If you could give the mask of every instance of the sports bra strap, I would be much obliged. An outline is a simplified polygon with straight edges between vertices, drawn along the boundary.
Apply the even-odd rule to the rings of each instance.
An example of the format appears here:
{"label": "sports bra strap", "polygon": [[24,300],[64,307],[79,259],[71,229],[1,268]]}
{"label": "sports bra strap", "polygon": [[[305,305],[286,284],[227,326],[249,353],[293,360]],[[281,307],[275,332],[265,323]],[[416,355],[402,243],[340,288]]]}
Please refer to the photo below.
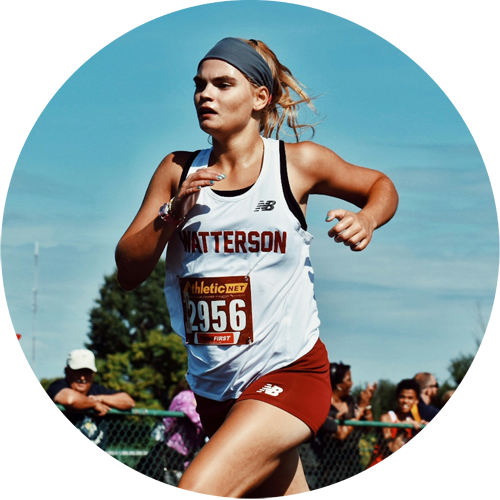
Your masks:
{"label": "sports bra strap", "polygon": [[192,153],[188,159],[184,167],[183,168],[183,172],[182,172],[179,184],[178,189],[180,189],[188,174],[190,168],[193,162],[201,150],[197,150]]}
{"label": "sports bra strap", "polygon": [[307,230],[307,223],[304,215],[300,207],[291,190],[288,177],[286,157],[285,150],[285,145],[284,141],[280,140],[279,142],[280,160],[280,164],[281,178],[282,186],[285,198],[289,209],[299,222],[303,230]]}

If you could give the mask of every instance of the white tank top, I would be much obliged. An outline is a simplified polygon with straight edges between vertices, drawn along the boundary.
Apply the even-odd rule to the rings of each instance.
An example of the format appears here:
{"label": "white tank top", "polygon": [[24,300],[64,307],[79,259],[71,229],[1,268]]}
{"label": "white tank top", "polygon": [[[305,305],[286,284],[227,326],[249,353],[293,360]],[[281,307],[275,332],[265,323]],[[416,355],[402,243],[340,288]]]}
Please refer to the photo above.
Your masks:
{"label": "white tank top", "polygon": [[[301,223],[291,210],[297,211],[298,205],[290,194],[283,144],[271,139],[264,139],[264,158],[259,178],[249,190],[236,196],[220,196],[210,188],[203,188],[196,204],[171,239],[167,248],[165,291],[173,329],[182,338],[188,353],[187,381],[196,394],[219,401],[239,397],[248,385],[264,374],[288,365],[309,352],[319,337],[319,321],[313,286],[314,277],[309,255],[309,247],[313,237],[303,228],[305,220]],[[211,149],[200,151],[192,164],[188,174],[208,165]]]}

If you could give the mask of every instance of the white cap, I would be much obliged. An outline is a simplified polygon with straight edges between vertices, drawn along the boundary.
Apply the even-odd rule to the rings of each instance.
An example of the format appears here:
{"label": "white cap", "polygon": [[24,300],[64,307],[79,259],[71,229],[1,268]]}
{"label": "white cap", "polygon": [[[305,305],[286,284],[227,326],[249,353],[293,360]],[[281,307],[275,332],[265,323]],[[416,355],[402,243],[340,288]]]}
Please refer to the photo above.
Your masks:
{"label": "white cap", "polygon": [[91,370],[94,372],[98,372],[95,363],[95,356],[90,350],[86,349],[78,349],[70,352],[67,359],[67,366],[73,370],[77,370],[86,368]]}

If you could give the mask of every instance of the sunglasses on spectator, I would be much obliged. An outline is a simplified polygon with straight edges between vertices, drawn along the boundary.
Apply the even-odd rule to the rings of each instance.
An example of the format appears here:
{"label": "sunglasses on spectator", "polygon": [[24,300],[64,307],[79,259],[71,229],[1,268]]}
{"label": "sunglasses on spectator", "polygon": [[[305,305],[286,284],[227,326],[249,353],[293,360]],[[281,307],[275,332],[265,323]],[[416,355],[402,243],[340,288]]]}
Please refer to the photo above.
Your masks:
{"label": "sunglasses on spectator", "polygon": [[435,384],[426,386],[426,388],[434,388],[438,389],[439,388],[439,384],[437,383]]}

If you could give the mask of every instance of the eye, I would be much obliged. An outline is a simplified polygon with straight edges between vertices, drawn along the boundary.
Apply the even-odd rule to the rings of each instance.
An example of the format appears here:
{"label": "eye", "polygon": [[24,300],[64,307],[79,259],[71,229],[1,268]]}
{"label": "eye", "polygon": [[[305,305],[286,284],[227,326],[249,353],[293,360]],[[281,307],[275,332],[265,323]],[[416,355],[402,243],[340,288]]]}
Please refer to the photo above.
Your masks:
{"label": "eye", "polygon": [[205,89],[205,84],[203,81],[195,79],[194,82],[194,86],[196,91],[198,92],[203,91],[204,87]]}

